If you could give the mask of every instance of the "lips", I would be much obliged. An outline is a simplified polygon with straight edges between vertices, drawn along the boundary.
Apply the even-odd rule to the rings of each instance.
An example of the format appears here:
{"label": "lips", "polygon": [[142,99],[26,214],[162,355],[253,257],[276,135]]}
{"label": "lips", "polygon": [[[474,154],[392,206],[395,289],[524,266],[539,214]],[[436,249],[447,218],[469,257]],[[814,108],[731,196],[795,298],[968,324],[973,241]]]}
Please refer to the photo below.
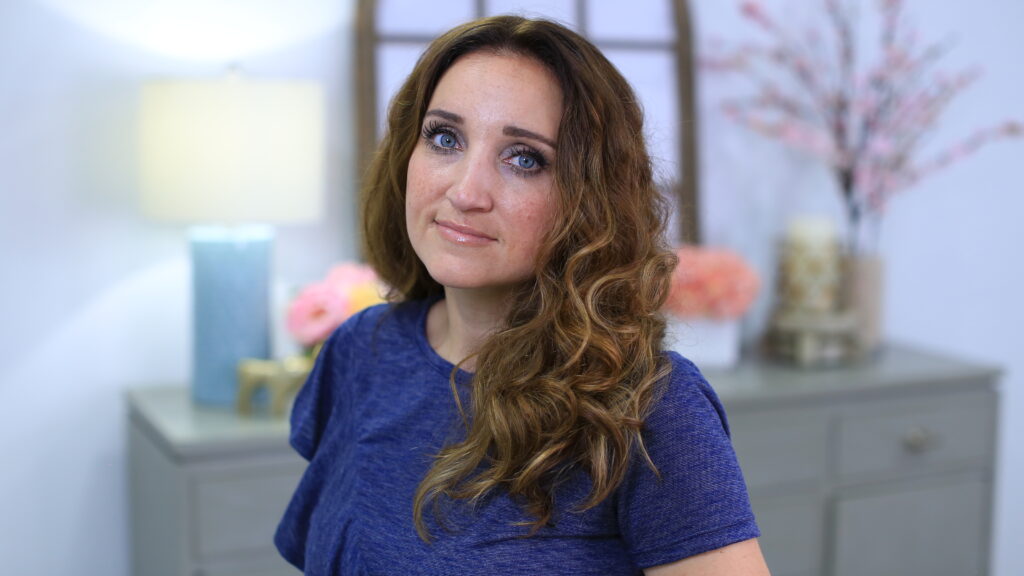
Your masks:
{"label": "lips", "polygon": [[445,220],[434,220],[434,223],[442,236],[450,241],[460,245],[475,246],[486,245],[496,241],[496,238],[474,228]]}

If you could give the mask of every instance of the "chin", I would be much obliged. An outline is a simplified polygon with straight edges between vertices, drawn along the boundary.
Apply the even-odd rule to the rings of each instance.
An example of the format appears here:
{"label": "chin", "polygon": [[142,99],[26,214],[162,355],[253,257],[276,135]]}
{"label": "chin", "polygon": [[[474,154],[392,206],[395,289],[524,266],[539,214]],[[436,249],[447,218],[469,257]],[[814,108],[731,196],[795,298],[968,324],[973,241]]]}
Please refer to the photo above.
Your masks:
{"label": "chin", "polygon": [[446,275],[442,274],[436,275],[432,274],[433,279],[446,288],[465,290],[478,290],[500,288],[508,286],[508,284],[503,282],[455,274]]}
{"label": "chin", "polygon": [[428,266],[428,271],[433,279],[446,288],[465,290],[509,290],[527,280],[530,276],[519,278],[504,276],[497,276],[477,270],[464,270],[438,269]]}

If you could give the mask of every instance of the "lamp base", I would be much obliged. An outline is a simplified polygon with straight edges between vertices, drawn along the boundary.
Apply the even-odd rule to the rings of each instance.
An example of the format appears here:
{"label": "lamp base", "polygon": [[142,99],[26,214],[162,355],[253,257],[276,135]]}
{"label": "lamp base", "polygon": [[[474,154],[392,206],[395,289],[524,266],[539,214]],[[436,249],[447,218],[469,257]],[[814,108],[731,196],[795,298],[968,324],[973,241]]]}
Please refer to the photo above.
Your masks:
{"label": "lamp base", "polygon": [[269,227],[204,227],[190,230],[193,282],[193,327],[194,335],[192,396],[195,403],[233,409],[236,403],[238,387],[237,368],[242,358],[268,358],[270,354],[269,272],[273,233]]}

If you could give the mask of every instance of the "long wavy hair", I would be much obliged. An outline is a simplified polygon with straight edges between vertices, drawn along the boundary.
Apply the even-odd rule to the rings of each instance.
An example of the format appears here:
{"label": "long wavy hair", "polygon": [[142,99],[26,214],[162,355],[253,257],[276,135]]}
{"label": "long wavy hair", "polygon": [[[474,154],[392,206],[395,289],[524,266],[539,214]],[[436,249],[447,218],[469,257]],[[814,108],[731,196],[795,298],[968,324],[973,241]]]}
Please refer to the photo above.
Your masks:
{"label": "long wavy hair", "polygon": [[553,519],[555,490],[577,469],[590,474],[592,490],[579,509],[591,508],[612,495],[637,453],[653,468],[640,436],[644,420],[670,367],[660,350],[666,324],[659,310],[666,297],[670,275],[676,261],[664,238],[666,204],[655,186],[643,132],[643,114],[634,91],[611,63],[590,42],[557,23],[503,15],[469,22],[434,40],[390,104],[387,132],[368,170],[362,192],[363,251],[370,263],[393,289],[393,300],[404,301],[438,296],[444,292],[414,252],[405,226],[405,192],[407,169],[431,97],[444,72],[463,55],[483,50],[530,57],[547,67],[562,86],[563,110],[557,137],[557,160],[554,164],[555,222],[537,257],[534,277],[515,290],[505,324],[479,347],[471,387],[471,410],[464,413],[452,372],[452,391],[466,427],[465,439],[443,447],[418,489],[414,502],[414,525],[424,541],[430,539],[422,514],[429,503],[437,516],[442,500],[475,502],[496,489],[506,490],[533,519],[530,535]]}

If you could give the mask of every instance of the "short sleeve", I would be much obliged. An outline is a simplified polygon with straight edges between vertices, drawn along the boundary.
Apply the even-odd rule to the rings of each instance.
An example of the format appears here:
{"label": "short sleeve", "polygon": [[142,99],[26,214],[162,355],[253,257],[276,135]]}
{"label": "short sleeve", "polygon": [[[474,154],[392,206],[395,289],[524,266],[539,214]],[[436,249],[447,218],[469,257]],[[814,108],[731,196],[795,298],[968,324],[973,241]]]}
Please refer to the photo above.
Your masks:
{"label": "short sleeve", "polygon": [[645,568],[670,563],[687,557],[759,536],[743,477],[730,440],[726,414],[717,396],[695,365],[674,353],[669,353],[673,367],[672,374],[646,421],[643,436],[646,449],[657,470],[657,475],[642,457],[637,456],[617,494],[617,508],[621,532],[636,565]]}
{"label": "short sleeve", "polygon": [[290,444],[306,461],[311,461],[339,404],[348,393],[342,387],[346,381],[345,370],[350,363],[348,357],[351,352],[351,333],[359,318],[355,315],[331,334],[325,342],[309,376],[297,395],[294,402],[290,418]]}

